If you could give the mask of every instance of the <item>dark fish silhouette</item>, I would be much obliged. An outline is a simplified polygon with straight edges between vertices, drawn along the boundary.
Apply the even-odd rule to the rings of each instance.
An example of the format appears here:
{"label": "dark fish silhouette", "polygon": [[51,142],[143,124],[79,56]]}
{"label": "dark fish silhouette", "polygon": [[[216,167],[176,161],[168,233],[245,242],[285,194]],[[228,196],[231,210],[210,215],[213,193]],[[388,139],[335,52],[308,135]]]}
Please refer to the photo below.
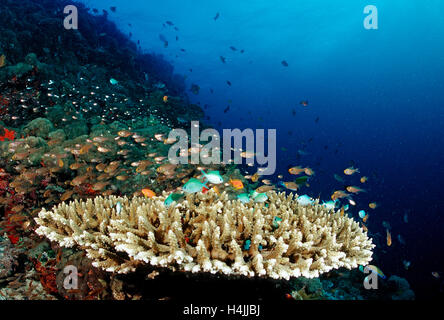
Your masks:
{"label": "dark fish silhouette", "polygon": [[284,66],[287,67],[289,66],[287,62],[284,60],[280,63]]}
{"label": "dark fish silhouette", "polygon": [[220,16],[220,15],[218,11],[216,15],[214,18],[215,22]]}
{"label": "dark fish silhouette", "polygon": [[223,64],[224,63],[225,65],[226,61],[226,58],[222,56],[220,56],[220,58]]}
{"label": "dark fish silhouette", "polygon": [[296,112],[294,108],[292,111],[292,115],[295,116],[296,114]]}
{"label": "dark fish silhouette", "polygon": [[113,6],[111,7],[110,8],[110,9],[112,12],[116,12],[116,8],[117,7]]}
{"label": "dark fish silhouette", "polygon": [[173,26],[174,24],[174,23],[170,21],[166,21],[166,24],[170,25],[168,26]]}
{"label": "dark fish silhouette", "polygon": [[159,38],[164,44],[165,49],[167,46],[168,48],[168,42],[166,38],[161,34],[159,34]]}
{"label": "dark fish silhouette", "polygon": [[230,49],[233,51],[237,51],[237,50],[234,46],[230,46]]}
{"label": "dark fish silhouette", "polygon": [[224,110],[224,113],[227,113],[229,111],[230,107],[231,106],[227,106]]}
{"label": "dark fish silhouette", "polygon": [[200,88],[198,85],[194,84],[192,84],[191,89],[190,89],[192,93],[197,94],[195,95],[199,94]]}
{"label": "dark fish silhouette", "polygon": [[231,86],[232,85],[230,81],[226,80],[228,81],[226,81],[229,86]]}
{"label": "dark fish silhouette", "polygon": [[315,123],[318,123],[319,121],[319,116],[315,119]]}

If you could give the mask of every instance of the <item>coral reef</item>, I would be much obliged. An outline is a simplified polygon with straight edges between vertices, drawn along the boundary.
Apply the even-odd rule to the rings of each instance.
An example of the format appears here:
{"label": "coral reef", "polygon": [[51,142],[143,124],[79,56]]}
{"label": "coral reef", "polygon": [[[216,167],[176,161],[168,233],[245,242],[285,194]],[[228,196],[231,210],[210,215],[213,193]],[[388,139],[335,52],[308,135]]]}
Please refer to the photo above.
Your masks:
{"label": "coral reef", "polygon": [[0,300],[57,300],[54,296],[46,292],[46,290],[38,279],[39,275],[35,271],[31,271],[24,275],[22,275],[10,282],[9,282],[8,286],[0,289]]}
{"label": "coral reef", "polygon": [[4,238],[0,237],[0,282],[5,278],[11,276],[14,272],[18,264],[17,258],[22,250],[19,249],[13,246],[8,238]]}
{"label": "coral reef", "polygon": [[[166,195],[152,199],[117,197],[100,197],[80,202],[63,203],[50,211],[42,210],[36,220],[40,227],[35,231],[64,247],[79,246],[86,251],[94,266],[113,272],[126,273],[135,271],[138,265],[145,264],[182,271],[220,273],[228,275],[263,276],[277,279],[303,276],[311,278],[340,267],[355,268],[360,264],[365,265],[370,261],[374,245],[355,221],[348,217],[328,211],[318,204],[307,207],[300,206],[292,197],[270,191],[268,204],[256,203],[243,204],[242,202],[229,200],[226,192],[219,196],[212,191],[205,194],[192,194],[176,206],[168,209],[164,204]],[[275,229],[272,224],[276,216],[283,220]],[[247,249],[244,245],[248,239],[251,243]]]}
{"label": "coral reef", "polygon": [[378,278],[377,289],[366,289],[364,285],[364,280],[367,275],[357,270],[346,270],[342,268],[330,272],[314,279],[309,279],[303,277],[292,279],[288,282],[289,288],[287,289],[290,293],[286,297],[297,300],[391,300],[411,300],[415,299],[415,295],[406,279],[393,275],[386,279]]}
{"label": "coral reef", "polygon": [[[322,273],[339,266],[352,267],[370,260],[372,245],[367,236],[351,219],[323,211],[318,205],[304,209],[288,198],[272,193],[266,204],[242,204],[228,200],[240,193],[225,185],[219,185],[220,198],[212,192],[190,196],[167,210],[163,205],[166,194],[152,200],[136,198],[131,201],[122,196],[141,196],[141,188],[150,188],[157,194],[174,191],[189,179],[201,173],[195,165],[178,165],[173,168],[165,161],[169,146],[154,136],[166,136],[172,127],[189,129],[189,121],[203,119],[203,110],[189,102],[185,94],[184,76],[174,74],[174,67],[161,55],[144,52],[109,21],[107,12],[100,13],[75,2],[62,0],[1,0],[0,5],[0,211],[0,299],[161,299],[188,296],[198,300],[218,291],[221,296],[228,292],[244,297],[246,292],[260,299],[280,297],[280,292],[273,289],[277,281],[268,278],[286,278],[299,275],[295,296],[301,299],[367,297],[351,289],[352,285],[362,281],[360,272]],[[62,28],[63,7],[74,3],[79,9],[79,30],[69,32]],[[257,188],[259,181],[250,185],[234,164],[206,168],[220,171],[225,179],[241,179],[247,191]],[[383,289],[399,298],[411,297],[405,281],[392,277],[382,284]],[[76,265],[80,280],[78,289],[64,289],[65,265]],[[35,234],[35,218],[43,207],[57,206],[52,214],[44,209],[40,214],[40,233],[47,233],[52,242]],[[278,228],[273,227],[274,216],[283,218]],[[247,275],[225,278],[223,273]],[[122,207],[119,218],[116,202],[120,202]],[[301,276],[320,276],[324,278],[307,279]],[[84,248],[61,248],[60,244]],[[247,278],[257,274],[267,279]],[[69,206],[61,201],[74,200]],[[134,270],[142,272],[118,274]],[[181,272],[177,270],[189,270],[197,273]],[[98,210],[92,215],[91,206]],[[194,84],[196,95],[200,88]],[[374,294],[371,298],[387,296]]]}
{"label": "coral reef", "polygon": [[[96,14],[81,3],[75,2],[44,0],[32,0],[20,3],[10,0],[0,2],[0,11],[2,11],[0,53],[3,62],[0,71],[0,114],[4,115],[3,121],[6,126],[19,126],[37,117],[45,117],[58,124],[63,120],[65,126],[84,120],[89,121],[96,116],[110,120],[123,119],[130,120],[154,114],[177,126],[182,125],[176,118],[178,114],[187,119],[197,119],[202,117],[203,113],[199,106],[188,103],[184,91],[184,77],[174,73],[174,67],[159,54],[144,52],[126,35],[120,32],[112,22],[108,20],[108,13]],[[61,27],[64,17],[63,8],[68,4],[77,6],[80,19],[78,30],[68,32]],[[88,117],[81,119],[78,106],[75,102],[83,99],[83,109],[88,110]],[[118,78],[118,85],[114,85],[109,82],[112,77]],[[161,98],[165,95],[171,96],[168,103],[164,103]]]}
{"label": "coral reef", "polygon": [[414,300],[415,296],[414,292],[410,289],[410,286],[406,279],[400,277],[395,275],[393,275],[388,278],[387,282],[389,287],[390,287],[391,291],[396,291],[392,294],[391,299],[394,300]]}

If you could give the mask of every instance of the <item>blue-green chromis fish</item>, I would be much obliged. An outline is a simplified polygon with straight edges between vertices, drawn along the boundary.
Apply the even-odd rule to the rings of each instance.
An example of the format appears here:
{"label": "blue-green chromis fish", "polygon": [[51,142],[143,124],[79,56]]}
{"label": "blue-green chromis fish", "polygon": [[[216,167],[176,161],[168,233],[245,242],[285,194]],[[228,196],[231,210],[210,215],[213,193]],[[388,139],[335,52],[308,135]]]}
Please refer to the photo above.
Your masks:
{"label": "blue-green chromis fish", "polygon": [[249,203],[250,201],[249,195],[247,193],[243,193],[238,195],[237,194],[237,199],[241,201],[243,203]]}
{"label": "blue-green chromis fish", "polygon": [[188,182],[182,187],[182,190],[187,193],[192,193],[201,192],[203,188],[208,188],[205,183],[203,183],[199,180],[195,178],[190,178]]}
{"label": "blue-green chromis fish", "polygon": [[253,197],[254,202],[256,202],[260,203],[264,202],[268,200],[268,197],[266,193],[259,193]]}
{"label": "blue-green chromis fish", "polygon": [[165,199],[164,204],[164,205],[168,207],[174,202],[176,202],[183,197],[183,194],[176,193],[172,193]]}
{"label": "blue-green chromis fish", "polygon": [[210,171],[207,173],[205,173],[202,169],[201,171],[205,178],[206,179],[211,183],[214,184],[219,184],[223,183],[223,177],[221,176],[219,171]]}

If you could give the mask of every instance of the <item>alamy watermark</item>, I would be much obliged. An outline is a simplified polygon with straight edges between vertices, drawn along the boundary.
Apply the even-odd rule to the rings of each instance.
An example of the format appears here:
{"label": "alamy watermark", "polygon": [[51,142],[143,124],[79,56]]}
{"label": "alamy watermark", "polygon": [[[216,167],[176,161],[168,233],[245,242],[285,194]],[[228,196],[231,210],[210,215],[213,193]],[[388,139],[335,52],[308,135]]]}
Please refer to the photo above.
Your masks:
{"label": "alamy watermark", "polygon": [[363,24],[365,29],[369,30],[374,29],[378,29],[378,10],[376,6],[374,5],[367,5],[364,9],[364,14],[368,14],[367,15],[364,19]]}
{"label": "alamy watermark", "polygon": [[70,265],[66,265],[63,271],[65,275],[68,275],[64,278],[63,285],[64,289],[69,290],[77,290],[78,288],[78,271],[76,266]]}
{"label": "alamy watermark", "polygon": [[[64,9],[64,14],[67,14],[63,22],[64,28],[68,30],[78,30],[78,10],[76,6],[72,5],[67,5]],[[368,30],[373,29],[378,29],[378,8],[374,5],[368,5],[364,7],[364,12],[367,16],[365,17],[363,22],[364,28]]]}
{"label": "alamy watermark", "polygon": [[72,5],[67,5],[64,9],[64,14],[66,14],[69,16],[66,16],[63,22],[64,28],[68,30],[72,30],[70,29],[77,30],[78,28],[78,10],[76,6]]}
{"label": "alamy watermark", "polygon": [[369,273],[369,275],[364,278],[364,280],[363,284],[365,289],[369,290],[374,289],[378,289],[378,275],[374,272],[367,266],[365,266],[363,270],[364,273],[367,274]]}
{"label": "alamy watermark", "polygon": [[[202,164],[206,165],[215,164],[242,164],[245,158],[248,165],[253,165],[255,161],[261,166],[260,175],[273,175],[276,169],[276,129],[267,129],[267,151],[265,156],[265,129],[246,129],[242,131],[239,129],[223,129],[223,142],[221,147],[221,138],[219,132],[214,129],[206,129],[200,132],[198,121],[191,121],[191,140],[188,134],[184,129],[174,129],[170,132],[167,140],[172,141],[178,141],[170,147],[168,155],[169,162],[173,164]],[[242,149],[244,140],[246,149]],[[201,142],[209,142],[203,146]]]}

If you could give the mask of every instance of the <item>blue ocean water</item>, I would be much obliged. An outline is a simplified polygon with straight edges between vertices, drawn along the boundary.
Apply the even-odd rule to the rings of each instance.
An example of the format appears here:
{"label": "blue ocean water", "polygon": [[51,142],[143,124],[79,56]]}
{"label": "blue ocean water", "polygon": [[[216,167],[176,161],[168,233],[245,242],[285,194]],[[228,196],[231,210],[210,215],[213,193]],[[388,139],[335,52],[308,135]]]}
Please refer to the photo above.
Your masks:
{"label": "blue ocean water", "polygon": [[[146,51],[161,54],[174,66],[176,73],[186,75],[187,89],[194,83],[200,86],[199,95],[189,92],[190,100],[203,106],[209,124],[217,128],[261,128],[277,130],[277,170],[273,181],[281,173],[288,179],[287,168],[296,165],[310,166],[316,174],[300,192],[329,201],[332,191],[345,187],[332,176],[352,165],[360,169],[361,175],[347,179],[347,185],[361,185],[358,178],[364,174],[370,178],[363,187],[367,192],[356,197],[357,206],[352,208],[356,215],[361,208],[369,212],[368,227],[376,242],[375,261],[385,274],[396,274],[408,279],[419,298],[432,298],[438,296],[444,273],[443,236],[443,201],[444,125],[444,41],[443,2],[438,0],[356,1],[341,0],[285,1],[276,2],[260,0],[235,1],[177,0],[151,1],[95,0],[83,2],[88,6],[100,9],[118,8],[109,17]],[[375,5],[378,10],[378,30],[368,30],[363,27],[365,5]],[[386,230],[384,221],[390,225],[393,243],[389,248],[386,244]],[[367,206],[371,202],[377,202],[380,206],[373,211]],[[442,278],[436,279],[431,272],[439,272]],[[411,261],[407,271],[402,260]],[[308,107],[300,105],[303,100],[308,100]],[[167,48],[161,38],[168,41]]]}

